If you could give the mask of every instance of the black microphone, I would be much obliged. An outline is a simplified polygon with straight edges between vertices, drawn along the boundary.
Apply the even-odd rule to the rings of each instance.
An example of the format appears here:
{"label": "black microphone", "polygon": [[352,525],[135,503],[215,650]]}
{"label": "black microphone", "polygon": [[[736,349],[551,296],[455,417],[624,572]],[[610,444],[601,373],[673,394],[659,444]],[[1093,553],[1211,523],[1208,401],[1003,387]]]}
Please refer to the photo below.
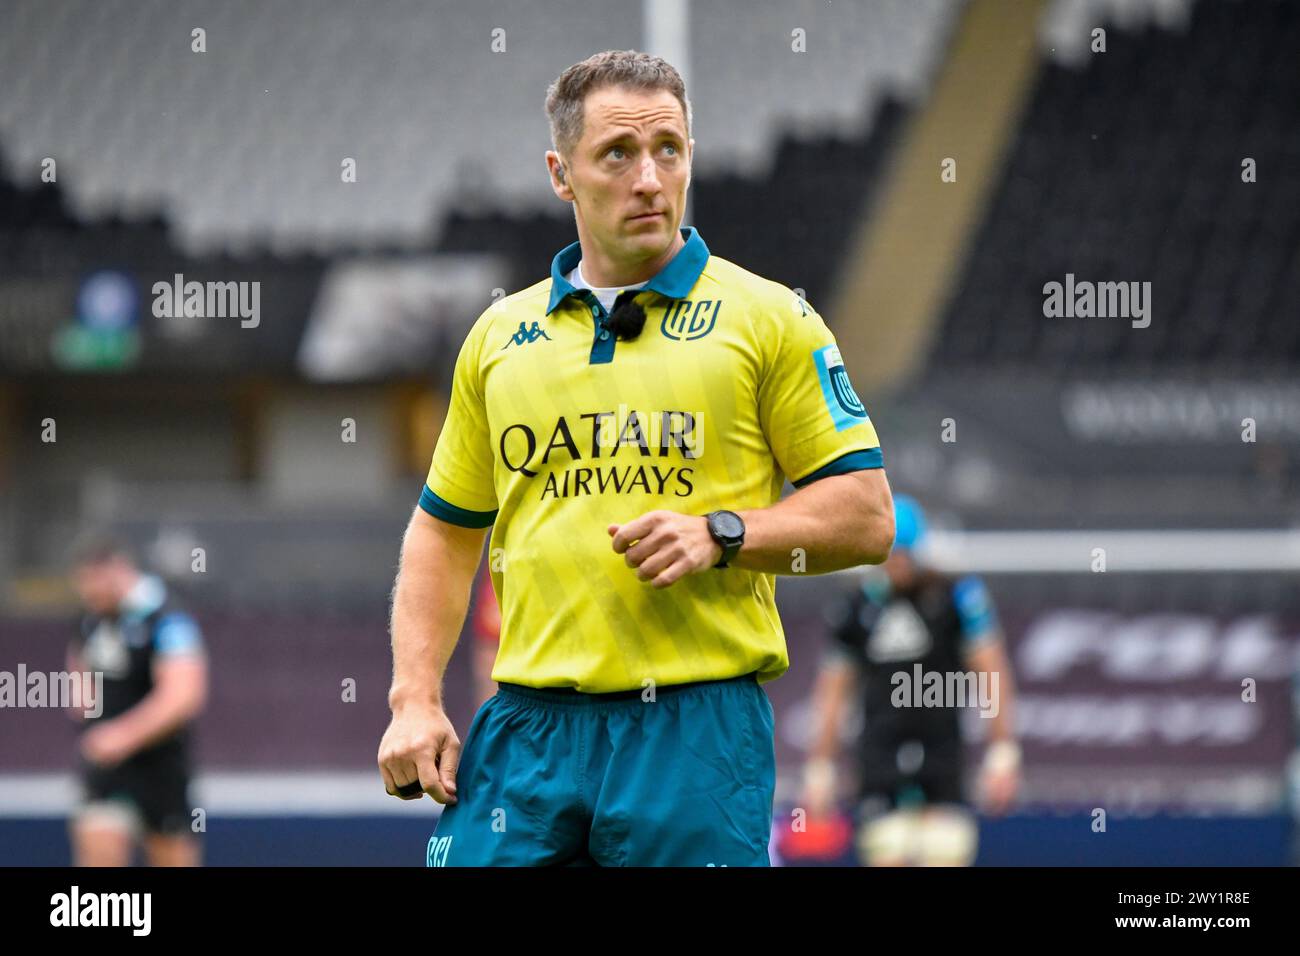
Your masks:
{"label": "black microphone", "polygon": [[633,300],[639,290],[624,290],[616,299],[613,308],[605,321],[605,327],[613,333],[618,340],[629,341],[636,339],[642,332],[646,319],[645,310]]}

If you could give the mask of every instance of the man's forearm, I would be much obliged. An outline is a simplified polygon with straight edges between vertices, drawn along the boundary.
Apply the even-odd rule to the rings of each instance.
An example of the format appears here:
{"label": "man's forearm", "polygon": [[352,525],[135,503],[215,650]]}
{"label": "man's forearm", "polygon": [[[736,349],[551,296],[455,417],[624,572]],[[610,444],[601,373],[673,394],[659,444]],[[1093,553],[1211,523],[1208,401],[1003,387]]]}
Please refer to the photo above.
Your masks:
{"label": "man's forearm", "polygon": [[988,682],[995,694],[990,710],[992,716],[985,718],[989,724],[987,739],[991,742],[1002,740],[1014,741],[1016,737],[1014,714],[1015,693],[1014,678],[1006,650],[1005,641],[999,636],[980,643],[969,655],[969,665],[975,672],[990,675],[982,679]]}
{"label": "man's forearm", "polygon": [[112,723],[130,737],[131,743],[129,749],[134,752],[148,748],[166,739],[196,717],[201,709],[201,699],[192,700],[187,697],[153,690],[137,704],[114,719]]}
{"label": "man's forearm", "polygon": [[990,742],[999,740],[1016,741],[1016,733],[1014,715],[1014,693],[1010,671],[1005,668],[991,672],[997,675],[998,685],[997,698],[995,702],[996,712],[989,720],[990,725],[989,738]]}
{"label": "man's forearm", "polygon": [[746,524],[745,543],[731,565],[774,574],[825,573],[863,564],[878,564],[888,556],[894,537],[892,502],[882,469],[875,469],[825,478],[808,485],[768,508],[737,512]]}
{"label": "man's forearm", "polygon": [[856,680],[851,665],[843,663],[823,663],[814,686],[813,699],[814,729],[812,743],[807,754],[810,760],[834,760],[838,757],[843,706]]}
{"label": "man's forearm", "polygon": [[484,534],[483,530],[457,528],[420,513],[415,515],[404,539],[399,573],[394,592],[391,628],[394,674],[388,702],[393,710],[416,701],[441,707],[443,674],[458,640],[468,606],[470,589],[479,558]]}

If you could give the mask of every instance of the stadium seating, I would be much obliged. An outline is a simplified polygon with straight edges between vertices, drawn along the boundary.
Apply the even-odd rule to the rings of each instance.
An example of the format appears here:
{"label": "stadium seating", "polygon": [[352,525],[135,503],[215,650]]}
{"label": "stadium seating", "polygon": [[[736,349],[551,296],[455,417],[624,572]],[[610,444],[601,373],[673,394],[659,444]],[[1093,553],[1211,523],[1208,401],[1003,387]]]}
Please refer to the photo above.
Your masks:
{"label": "stadium seating", "polygon": [[[241,248],[269,237],[278,248],[428,242],[452,202],[464,195],[519,212],[554,208],[540,158],[549,138],[543,108],[544,90],[560,69],[598,50],[634,46],[641,33],[640,5],[567,0],[540,5],[517,0],[470,6],[397,0],[375,10],[338,0],[323,0],[306,16],[299,9],[244,0],[214,5],[197,0],[144,4],[113,0],[71,0],[51,7],[36,0],[7,4],[9,27],[0,36],[0,136],[6,140],[10,171],[23,186],[36,181],[43,157],[55,157],[73,210],[86,218],[166,210],[185,249]],[[955,0],[836,5],[766,1],[747,5],[747,30],[736,31],[730,15],[698,3],[690,8],[696,53],[688,75],[703,170],[725,166],[756,173],[768,164],[774,141],[796,116],[802,130],[860,126],[883,96],[915,97],[923,90],[958,4]],[[357,159],[358,182],[344,189],[339,174],[343,157]],[[191,30],[206,30],[206,53],[191,51]],[[805,30],[807,53],[791,53],[794,29]],[[504,29],[505,52],[492,53],[493,29]],[[737,98],[753,105],[748,111],[733,108]]]}
{"label": "stadium seating", "polygon": [[[1249,4],[1207,0],[1196,5],[1185,33],[1146,25],[1135,32],[1111,28],[1106,53],[1091,54],[1080,68],[1047,62],[959,286],[949,306],[931,365],[936,370],[1022,366],[1048,371],[1121,366],[1134,371],[1214,365],[1221,374],[1248,367],[1251,373],[1300,360],[1300,255],[1300,181],[1292,174],[1300,154],[1300,126],[1293,120],[1300,95],[1300,6],[1272,0]],[[1153,313],[1151,326],[1136,332],[1122,319],[1052,322],[1043,316],[1043,285],[1064,280],[1067,273],[1092,281],[1151,281]],[[1242,182],[1242,161],[1255,160],[1257,182]]]}

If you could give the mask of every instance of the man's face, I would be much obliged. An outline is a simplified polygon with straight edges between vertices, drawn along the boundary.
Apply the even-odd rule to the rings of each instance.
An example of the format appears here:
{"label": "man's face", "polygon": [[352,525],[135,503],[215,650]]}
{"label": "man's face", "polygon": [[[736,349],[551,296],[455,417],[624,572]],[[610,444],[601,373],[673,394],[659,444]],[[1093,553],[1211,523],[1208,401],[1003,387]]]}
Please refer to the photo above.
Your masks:
{"label": "man's face", "polygon": [[[580,227],[611,261],[634,262],[660,256],[675,239],[684,212],[693,140],[688,142],[682,108],[676,97],[667,91],[644,92],[611,86],[595,90],[586,97],[582,135],[565,164],[565,182],[555,188],[560,197],[575,203]],[[546,156],[553,171],[560,157],[551,150]]]}
{"label": "man's face", "polygon": [[909,549],[895,548],[883,563],[883,567],[892,584],[897,587],[906,587],[912,583],[916,574],[916,564]]}
{"label": "man's face", "polygon": [[83,605],[92,613],[104,615],[116,613],[132,582],[133,571],[129,562],[119,556],[107,560],[82,564],[76,567],[73,574],[74,586]]}

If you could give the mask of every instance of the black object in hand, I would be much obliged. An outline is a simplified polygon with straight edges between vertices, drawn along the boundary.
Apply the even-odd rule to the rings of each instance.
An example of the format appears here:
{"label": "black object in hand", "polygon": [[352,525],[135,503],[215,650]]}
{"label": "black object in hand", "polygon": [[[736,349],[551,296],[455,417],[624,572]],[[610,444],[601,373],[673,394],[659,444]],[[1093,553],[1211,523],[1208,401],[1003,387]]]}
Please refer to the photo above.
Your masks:
{"label": "black object in hand", "polygon": [[399,786],[397,790],[397,795],[401,797],[409,797],[418,795],[424,793],[422,785],[419,781]]}

